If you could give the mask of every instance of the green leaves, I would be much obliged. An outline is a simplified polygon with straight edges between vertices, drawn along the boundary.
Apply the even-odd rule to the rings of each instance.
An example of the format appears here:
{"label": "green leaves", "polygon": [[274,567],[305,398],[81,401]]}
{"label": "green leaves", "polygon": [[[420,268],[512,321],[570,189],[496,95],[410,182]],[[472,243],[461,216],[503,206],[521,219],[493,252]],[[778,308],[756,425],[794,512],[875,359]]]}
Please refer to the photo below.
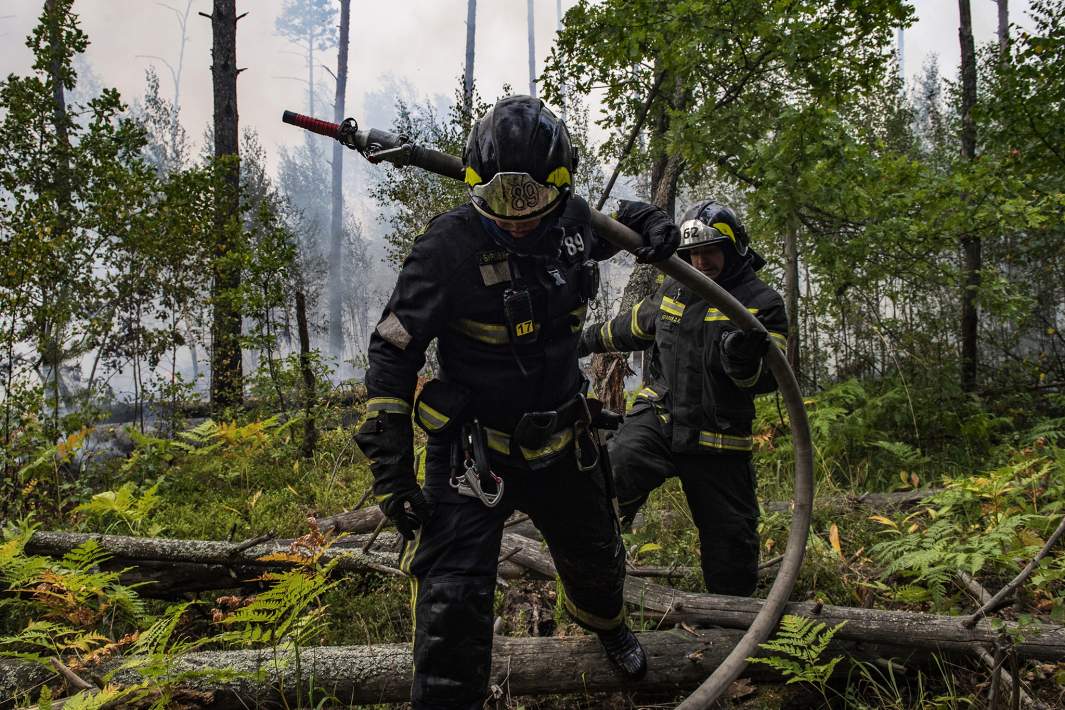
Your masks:
{"label": "green leaves", "polygon": [[802,682],[812,684],[824,694],[826,685],[837,664],[842,660],[841,656],[834,657],[823,663],[818,663],[833,638],[845,622],[829,627],[823,622],[818,622],[795,615],[784,615],[781,620],[779,629],[774,638],[759,645],[761,649],[778,655],[763,657],[749,657],[748,662],[766,665],[776,670],[786,678],[788,684]]}

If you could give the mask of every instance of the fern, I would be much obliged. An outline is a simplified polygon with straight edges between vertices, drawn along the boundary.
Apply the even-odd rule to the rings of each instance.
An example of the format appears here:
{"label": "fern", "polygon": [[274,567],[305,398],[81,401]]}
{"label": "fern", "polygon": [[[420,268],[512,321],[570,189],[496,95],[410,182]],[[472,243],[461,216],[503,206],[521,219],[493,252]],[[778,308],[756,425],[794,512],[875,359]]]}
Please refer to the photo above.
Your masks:
{"label": "fern", "polygon": [[823,663],[818,663],[834,637],[846,621],[828,629],[825,623],[794,615],[786,615],[781,619],[780,628],[774,638],[759,645],[761,649],[778,655],[748,658],[748,662],[763,664],[773,668],[786,678],[788,683],[806,682],[816,686],[824,694],[826,685],[841,657],[834,657]]}

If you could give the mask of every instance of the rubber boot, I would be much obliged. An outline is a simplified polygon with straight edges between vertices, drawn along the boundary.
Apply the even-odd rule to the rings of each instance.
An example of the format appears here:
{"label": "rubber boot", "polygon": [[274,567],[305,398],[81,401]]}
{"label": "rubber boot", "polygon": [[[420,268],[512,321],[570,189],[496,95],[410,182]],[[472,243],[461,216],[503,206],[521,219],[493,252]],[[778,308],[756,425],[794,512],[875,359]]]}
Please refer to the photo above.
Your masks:
{"label": "rubber boot", "polygon": [[609,631],[596,633],[609,659],[623,674],[632,679],[641,679],[647,671],[647,660],[645,652],[635,634],[623,623],[619,628]]}

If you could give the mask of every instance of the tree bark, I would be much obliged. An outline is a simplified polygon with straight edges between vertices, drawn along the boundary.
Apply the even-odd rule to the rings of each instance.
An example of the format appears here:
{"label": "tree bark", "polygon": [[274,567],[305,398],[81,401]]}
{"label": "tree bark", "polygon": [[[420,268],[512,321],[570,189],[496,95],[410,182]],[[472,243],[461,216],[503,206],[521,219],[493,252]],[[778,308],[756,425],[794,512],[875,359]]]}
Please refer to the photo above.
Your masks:
{"label": "tree bark", "polygon": [[297,323],[299,346],[299,363],[303,384],[304,435],[301,445],[301,454],[303,458],[310,459],[313,455],[318,437],[314,413],[316,394],[316,387],[315,376],[311,365],[311,361],[306,302],[302,289],[298,289],[295,294]]}
{"label": "tree bark", "polygon": [[[334,141],[332,157],[332,202],[330,255],[328,268],[329,284],[329,340],[331,353],[336,356],[342,355],[344,346],[343,311],[343,255],[344,223],[343,166],[345,149],[339,141]],[[339,29],[334,120],[338,125],[345,119],[345,102],[348,71],[349,30],[350,26],[350,0],[340,0],[341,11]]]}
{"label": "tree bark", "polygon": [[467,126],[472,120],[474,81],[475,51],[476,21],[476,6],[477,0],[467,0],[466,42],[463,87],[463,104],[464,112],[463,116]]}
{"label": "tree bark", "polygon": [[[178,657],[168,670],[173,674],[189,674],[183,689],[202,695],[205,707],[239,710],[249,707],[315,707],[324,698],[331,698],[329,707],[408,701],[414,669],[410,643],[363,646],[310,647],[299,650],[276,649],[196,652]],[[598,641],[592,636],[532,638],[494,637],[489,687],[498,689],[501,697],[577,693],[581,694],[622,691],[675,694],[691,690],[723,660],[742,634],[737,630],[717,629],[688,632],[676,630],[639,633],[638,637],[648,656],[648,674],[637,682],[626,678],[608,662]],[[57,676],[37,664],[0,659],[0,695],[12,697]],[[893,657],[916,660],[927,657],[904,648],[833,642],[825,653],[825,657],[846,656],[859,660]],[[763,664],[749,666],[744,676],[761,682],[783,682],[779,674]],[[110,680],[122,686],[143,680],[135,671],[122,670]],[[210,669],[229,668],[237,678],[221,680],[202,672]]]}
{"label": "tree bark", "polygon": [[[979,317],[977,299],[981,281],[980,272],[982,266],[981,239],[977,234],[968,233],[961,236],[962,266],[961,362],[961,386],[966,393],[975,391],[977,382]],[[971,162],[976,159],[976,128],[973,113],[977,96],[977,71],[969,0],[959,0],[959,38],[961,50],[961,153],[963,160]]]}
{"label": "tree bark", "polygon": [[212,291],[213,307],[211,367],[211,402],[215,411],[240,404],[243,396],[243,380],[240,339],[241,335],[241,310],[239,306],[239,292],[241,284],[241,268],[236,254],[242,234],[239,192],[239,146],[237,98],[236,33],[237,18],[234,0],[214,0],[211,18],[213,38],[212,55],[214,154],[222,174],[216,185],[214,206],[215,254]]}
{"label": "tree bark", "polygon": [[[868,493],[857,496],[821,499],[817,502],[819,507],[848,510],[860,507],[876,511],[883,511],[891,509],[904,509],[917,505],[926,498],[939,492],[939,489],[921,489],[910,491],[883,493]],[[385,517],[377,505],[357,510],[341,512],[335,515],[317,518],[316,523],[322,531],[333,530],[337,532],[359,533],[372,532]],[[527,520],[511,527],[507,530],[529,537],[535,537],[539,534],[532,522]],[[792,501],[770,501],[763,504],[763,509],[767,512],[788,512],[792,505]],[[641,527],[644,523],[643,514],[638,512],[633,527]]]}
{"label": "tree bark", "polygon": [[1008,0],[996,0],[997,6],[997,33],[999,54],[1002,61],[1006,61],[1009,56],[1009,13]]}
{"label": "tree bark", "polygon": [[[846,622],[837,634],[838,639],[975,655],[982,645],[992,643],[1004,631],[1014,637],[1021,636],[1015,648],[1020,657],[1050,660],[1065,660],[1065,627],[1041,624],[1033,626],[1007,622],[995,628],[986,619],[972,629],[963,628],[963,618],[921,613],[831,606],[813,602],[791,602],[783,613],[818,619],[831,626]],[[765,602],[761,599],[689,593],[630,576],[625,581],[625,600],[643,611],[643,616],[654,616],[660,623],[719,626],[742,629],[749,626]],[[535,541],[512,534],[505,534],[500,552],[514,563],[553,577],[554,566],[549,554]]]}
{"label": "tree bark", "polygon": [[[246,547],[224,542],[96,535],[75,533],[35,532],[26,548],[29,554],[60,557],[91,538],[112,554],[105,569],[138,568],[123,578],[127,582],[162,578],[171,582],[170,592],[242,587],[241,581],[257,577],[266,569],[284,568],[292,563],[260,560],[266,554],[289,551],[291,541],[279,540]],[[981,645],[993,644],[1002,632],[1018,639],[1015,649],[1020,657],[1054,661],[1065,660],[1065,627],[1046,624],[1023,624],[1008,621],[994,627],[986,618],[969,630],[962,625],[965,618],[912,612],[830,606],[812,602],[789,603],[784,613],[814,618],[832,625],[846,621],[836,637],[843,640],[973,655]],[[765,602],[759,599],[684,592],[630,575],[625,582],[625,598],[642,617],[652,616],[661,623],[746,629]],[[395,574],[396,552],[363,552],[359,549],[370,536],[353,536],[325,551],[322,563],[337,559],[337,573],[376,571]],[[545,579],[554,579],[557,573],[550,554],[539,541],[511,533],[504,533],[500,552],[508,564],[523,568]],[[378,549],[393,548],[399,540],[394,533],[381,533],[377,541]],[[146,595],[159,593],[147,587],[139,590]]]}
{"label": "tree bark", "polygon": [[785,288],[786,310],[788,325],[786,356],[797,380],[802,381],[800,365],[801,361],[800,354],[799,299],[799,262],[798,243],[799,221],[793,210],[788,219],[788,225],[785,236]]}
{"label": "tree bark", "polygon": [[536,86],[535,55],[535,37],[534,14],[534,0],[527,0],[528,51],[529,89],[529,96],[533,97],[537,97]]}

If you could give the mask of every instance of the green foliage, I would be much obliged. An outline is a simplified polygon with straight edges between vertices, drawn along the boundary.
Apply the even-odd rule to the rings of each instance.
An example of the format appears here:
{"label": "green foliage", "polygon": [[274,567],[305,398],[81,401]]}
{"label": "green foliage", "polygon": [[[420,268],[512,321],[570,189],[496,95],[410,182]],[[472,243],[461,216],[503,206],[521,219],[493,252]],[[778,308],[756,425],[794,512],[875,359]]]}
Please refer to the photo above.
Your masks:
{"label": "green foliage", "polygon": [[113,520],[104,532],[110,532],[115,525],[124,524],[129,534],[155,536],[164,529],[158,524],[148,524],[149,517],[159,503],[158,489],[161,483],[156,483],[138,496],[136,483],[127,482],[116,491],[107,491],[95,494],[90,501],[77,506],[74,512],[82,512],[91,517]]}
{"label": "green foliage", "polygon": [[[940,607],[947,603],[958,571],[1013,577],[1018,569],[1016,562],[1030,557],[1043,545],[1043,539],[1056,525],[1063,511],[1061,469],[1055,450],[1040,454],[1029,452],[1019,454],[1014,461],[977,475],[971,474],[945,479],[943,491],[925,501],[926,506],[914,513],[895,519],[874,515],[887,538],[873,545],[869,551],[880,567],[882,580],[902,579],[907,583],[894,588],[896,599],[912,604],[930,600]],[[1056,610],[1062,607],[1061,557],[1055,556],[1047,560],[1037,589],[1040,596],[1049,598]]]}
{"label": "green foliage", "polygon": [[795,615],[783,615],[779,629],[774,638],[760,645],[761,649],[778,655],[763,657],[750,657],[747,661],[769,666],[787,678],[787,684],[803,682],[813,685],[824,695],[826,685],[842,656],[834,657],[823,663],[818,663],[836,634],[845,622],[829,627],[823,622],[818,622]]}

